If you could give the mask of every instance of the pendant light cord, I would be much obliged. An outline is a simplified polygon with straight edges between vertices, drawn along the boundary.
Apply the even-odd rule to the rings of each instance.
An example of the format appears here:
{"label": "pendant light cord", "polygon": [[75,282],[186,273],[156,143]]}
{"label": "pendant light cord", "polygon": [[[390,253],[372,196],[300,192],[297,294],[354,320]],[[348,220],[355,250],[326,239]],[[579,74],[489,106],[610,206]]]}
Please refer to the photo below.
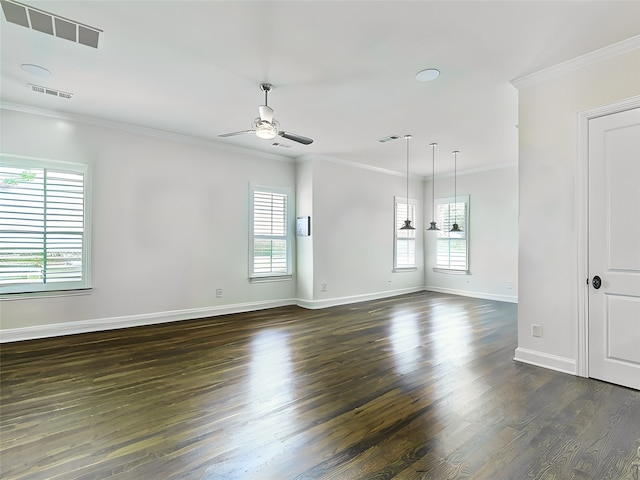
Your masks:
{"label": "pendant light cord", "polygon": [[437,143],[431,143],[432,151],[432,200],[433,214],[433,218],[434,224],[436,219],[435,191],[435,148],[437,145]]}
{"label": "pendant light cord", "polygon": [[[411,224],[409,206],[409,139],[413,136],[409,135],[405,135],[404,137],[406,140],[407,162],[406,193],[405,206],[406,204],[406,219],[403,226],[399,230],[416,230]],[[400,205],[402,203],[397,203]]]}
{"label": "pendant light cord", "polygon": [[459,152],[458,150],[452,152],[454,155],[454,207],[455,223],[457,226],[457,156]]}
{"label": "pendant light cord", "polygon": [[406,191],[406,200],[407,216],[407,220],[411,220],[409,218],[409,140],[413,137],[410,135],[405,135],[406,143],[406,160],[407,168]]}

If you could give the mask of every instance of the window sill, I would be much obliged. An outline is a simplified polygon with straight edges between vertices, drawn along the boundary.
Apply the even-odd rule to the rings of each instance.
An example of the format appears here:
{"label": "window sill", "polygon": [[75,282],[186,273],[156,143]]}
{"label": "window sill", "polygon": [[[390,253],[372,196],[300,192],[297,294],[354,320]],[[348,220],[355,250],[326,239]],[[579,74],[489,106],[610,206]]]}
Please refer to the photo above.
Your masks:
{"label": "window sill", "polygon": [[441,268],[433,268],[433,271],[437,273],[451,274],[456,275],[471,275],[470,271],[468,270],[456,270]]}
{"label": "window sill", "polygon": [[93,289],[91,288],[82,288],[84,289],[62,290],[42,291],[18,293],[4,293],[0,294],[0,301],[11,300],[19,300],[39,298],[51,298],[71,296],[88,295],[92,293]]}
{"label": "window sill", "polygon": [[418,270],[417,267],[408,267],[404,268],[400,267],[401,268],[395,268],[391,271],[394,273],[395,273],[414,272]]}
{"label": "window sill", "polygon": [[275,276],[252,277],[248,278],[250,283],[260,283],[271,282],[288,281],[293,279],[293,275],[273,275]]}

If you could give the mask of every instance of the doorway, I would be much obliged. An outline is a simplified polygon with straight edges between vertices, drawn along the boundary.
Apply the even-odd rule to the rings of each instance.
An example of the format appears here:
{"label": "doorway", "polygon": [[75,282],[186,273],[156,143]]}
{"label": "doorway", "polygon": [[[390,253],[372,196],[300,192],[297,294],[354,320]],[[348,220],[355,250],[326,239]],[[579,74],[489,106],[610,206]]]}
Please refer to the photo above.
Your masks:
{"label": "doorway", "polygon": [[581,146],[585,147],[580,156],[583,185],[586,190],[584,223],[579,230],[582,240],[584,266],[580,279],[584,288],[580,290],[583,304],[578,361],[578,374],[633,388],[640,390],[640,101],[635,100],[581,114]]}

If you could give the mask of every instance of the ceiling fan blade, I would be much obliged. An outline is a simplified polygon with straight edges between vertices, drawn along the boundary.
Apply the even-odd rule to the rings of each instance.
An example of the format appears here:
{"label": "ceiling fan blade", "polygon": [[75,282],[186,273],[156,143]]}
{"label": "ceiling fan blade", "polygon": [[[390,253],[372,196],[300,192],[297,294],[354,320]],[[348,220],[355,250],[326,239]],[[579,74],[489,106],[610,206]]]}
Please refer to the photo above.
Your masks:
{"label": "ceiling fan blade", "polygon": [[307,145],[311,144],[313,141],[313,139],[306,137],[290,133],[284,131],[280,131],[279,130],[278,135],[286,139],[294,141],[302,144]]}
{"label": "ceiling fan blade", "polygon": [[234,132],[223,134],[218,135],[218,137],[229,137],[244,134],[248,133],[252,133],[255,131],[253,130],[246,130],[242,131]]}

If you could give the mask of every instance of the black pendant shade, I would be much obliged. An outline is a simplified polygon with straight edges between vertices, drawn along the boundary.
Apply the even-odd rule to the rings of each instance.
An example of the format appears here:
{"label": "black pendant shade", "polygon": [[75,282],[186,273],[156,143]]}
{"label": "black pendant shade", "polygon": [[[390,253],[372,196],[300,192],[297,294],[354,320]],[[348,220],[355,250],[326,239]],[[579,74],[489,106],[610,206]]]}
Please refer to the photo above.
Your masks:
{"label": "black pendant shade", "polygon": [[411,224],[411,220],[408,219],[404,221],[404,225],[399,229],[401,230],[415,230],[415,229]]}

